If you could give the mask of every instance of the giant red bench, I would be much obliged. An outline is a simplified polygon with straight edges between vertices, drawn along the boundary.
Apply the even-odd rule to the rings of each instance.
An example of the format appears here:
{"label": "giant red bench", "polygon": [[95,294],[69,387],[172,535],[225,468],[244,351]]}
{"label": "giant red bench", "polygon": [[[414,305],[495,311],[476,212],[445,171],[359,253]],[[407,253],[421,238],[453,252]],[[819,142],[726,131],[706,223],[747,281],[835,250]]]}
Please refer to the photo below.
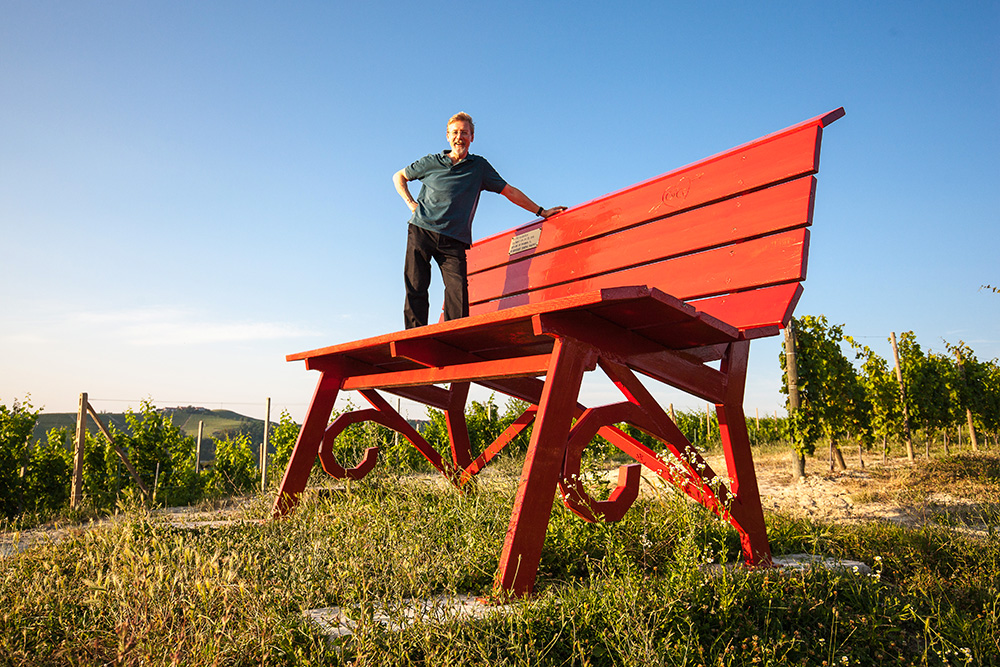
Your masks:
{"label": "giant red bench", "polygon": [[[619,520],[636,499],[643,465],[732,524],[739,534],[746,564],[767,567],[771,558],[742,406],[750,340],[775,335],[789,320],[802,291],[823,128],[845,114],[839,109],[664,175],[476,243],[468,252],[470,317],[287,356],[321,375],[273,507],[276,518],[294,509],[316,459],[334,477],[360,479],[376,465],[378,450],[372,447],[354,467],[346,468],[332,455],[332,441],[350,424],[371,420],[401,433],[455,486],[462,487],[527,426],[534,424],[495,578],[498,591],[519,597],[532,593],[555,494],[584,520]],[[643,383],[651,378],[716,405],[728,479],[721,478],[688,441]],[[528,402],[529,407],[498,439],[473,456],[464,411],[471,382]],[[579,481],[581,453],[598,433],[637,462],[620,468],[618,486],[607,500],[594,499]],[[442,457],[390,404],[379,391],[444,410],[451,449]],[[624,394],[620,402],[588,409],[577,401],[582,377],[599,367]],[[347,413],[328,423],[339,392],[358,390],[372,407]],[[616,425],[629,423],[666,445],[662,453],[653,451]]]}

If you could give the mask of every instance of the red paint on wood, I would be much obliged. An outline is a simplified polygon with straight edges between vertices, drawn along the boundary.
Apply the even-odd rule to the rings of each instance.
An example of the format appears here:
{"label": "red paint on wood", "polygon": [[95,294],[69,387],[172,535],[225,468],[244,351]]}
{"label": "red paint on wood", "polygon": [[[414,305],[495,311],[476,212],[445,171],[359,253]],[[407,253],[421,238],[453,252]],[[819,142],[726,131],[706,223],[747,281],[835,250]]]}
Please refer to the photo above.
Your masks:
{"label": "red paint on wood", "polygon": [[791,182],[626,229],[546,253],[537,253],[531,257],[509,264],[503,264],[470,276],[470,288],[478,302],[521,291],[528,291],[620,271],[627,267],[649,264],[808,225],[811,221],[814,179],[807,177]]}
{"label": "red paint on wood", "polygon": [[599,289],[632,285],[647,285],[654,286],[676,297],[687,300],[804,279],[806,267],[804,253],[808,240],[808,229],[797,229],[699,253],[554,285],[527,292],[503,296],[501,292],[488,289],[484,292],[473,276],[469,278],[470,292],[475,290],[477,299],[498,299],[478,302],[469,310],[477,314],[510,307],[543,302]]}
{"label": "red paint on wood", "polygon": [[532,424],[537,414],[537,406],[531,405],[487,447],[481,455],[462,472],[459,483],[463,485],[482,470],[486,465],[490,461],[517,437],[526,428]]}
{"label": "red paint on wood", "polygon": [[529,595],[533,589],[556,488],[562,465],[568,435],[582,378],[586,369],[594,363],[595,350],[568,339],[558,339],[555,344],[552,359],[514,502],[510,524],[505,539],[496,580],[496,588],[520,597]]}
{"label": "red paint on wood", "polygon": [[712,315],[741,329],[752,329],[773,326],[785,328],[804,289],[798,281],[779,285],[691,302],[698,310]]}
{"label": "red paint on wood", "polygon": [[574,426],[569,436],[559,485],[564,504],[572,511],[586,521],[593,522],[601,518],[612,523],[621,519],[637,498],[639,489],[641,465],[621,466],[619,470],[619,483],[609,499],[605,501],[597,501],[588,494],[584,486],[580,468],[583,451],[602,427],[627,420],[627,414],[632,406],[628,404],[587,410]]}
{"label": "red paint on wood", "polygon": [[771,553],[766,531],[742,404],[749,351],[749,342],[740,342],[730,346],[730,351],[722,360],[721,371],[729,377],[727,399],[724,404],[716,406],[723,446],[735,504],[730,510],[741,538],[741,545],[746,563],[752,566],[768,566],[771,562]]}
{"label": "red paint on wood", "polygon": [[450,479],[454,477],[451,467],[446,465],[439,453],[383,398],[375,390],[362,390],[362,394],[369,403],[378,411],[380,419],[376,420],[383,425],[398,432],[406,438],[437,470]]}
{"label": "red paint on wood", "polygon": [[331,373],[323,373],[320,377],[314,394],[285,472],[272,510],[272,516],[276,518],[287,514],[297,505],[299,497],[305,488],[330,416],[342,382],[342,377]]}
{"label": "red paint on wood", "polygon": [[451,449],[453,466],[457,470],[464,470],[472,463],[470,438],[465,415],[465,408],[470,386],[468,382],[452,383],[450,390],[453,397],[445,413],[446,423]]}
{"label": "red paint on wood", "polygon": [[680,464],[686,468],[691,479],[697,479],[700,484],[700,502],[708,508],[721,516],[726,516],[732,504],[730,491],[719,479],[709,464],[684,436],[658,403],[634,375],[628,367],[602,360],[601,367],[608,376],[631,402],[641,408],[641,413],[633,416],[632,423],[664,442]]}
{"label": "red paint on wood", "polygon": [[411,370],[356,376],[345,379],[343,386],[344,390],[355,390],[387,387],[410,386],[459,382],[507,377],[520,375],[537,376],[545,374],[549,356],[544,354],[510,359],[494,360],[432,368],[422,368]]}
{"label": "red paint on wood", "polygon": [[[274,506],[275,517],[292,509],[326,433],[332,438],[346,424],[369,419],[398,430],[456,485],[464,485],[530,423],[534,425],[495,581],[501,593],[522,597],[532,592],[557,485],[571,509],[587,519],[619,519],[634,501],[639,479],[637,465],[620,468],[618,486],[609,501],[596,501],[573,479],[583,450],[596,433],[737,527],[747,564],[768,565],[770,556],[742,408],[749,339],[777,333],[791,315],[804,279],[822,128],[843,115],[841,108],[729,151],[476,244],[469,253],[471,317],[290,355],[322,375]],[[635,375],[640,373],[716,404],[730,484],[723,484]],[[529,402],[532,406],[474,461],[463,416],[469,381]],[[447,411],[453,463],[448,463],[375,392],[376,387]],[[626,398],[625,402],[588,409],[576,402],[582,375],[598,363]],[[324,431],[339,390],[358,388],[375,409],[353,412]],[[614,425],[626,422],[665,443],[665,453],[659,455]],[[509,256],[511,237],[529,230],[541,230],[537,246]],[[350,471],[321,452],[325,467],[340,475],[361,475],[374,464],[374,454]],[[721,359],[719,370],[707,365]]]}
{"label": "red paint on wood", "polygon": [[[541,236],[533,255],[608,233],[658,217],[690,209],[815,172],[818,168],[819,127],[803,127],[793,133],[760,140],[570,209],[552,218],[550,224],[543,224]],[[519,228],[480,241],[469,251],[468,264],[470,276],[509,259],[508,252],[511,238],[527,228]]]}

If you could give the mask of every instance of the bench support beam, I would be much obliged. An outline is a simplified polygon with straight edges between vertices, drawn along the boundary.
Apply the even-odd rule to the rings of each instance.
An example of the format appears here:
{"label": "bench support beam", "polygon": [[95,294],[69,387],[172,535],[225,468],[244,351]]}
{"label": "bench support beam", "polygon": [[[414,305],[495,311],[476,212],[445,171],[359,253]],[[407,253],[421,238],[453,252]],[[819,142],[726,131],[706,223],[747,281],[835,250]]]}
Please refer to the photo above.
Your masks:
{"label": "bench support beam", "polygon": [[310,473],[318,455],[320,445],[326,431],[328,422],[343,381],[343,374],[330,370],[322,372],[281,483],[271,514],[275,518],[288,514],[298,503],[299,497],[306,487]]}
{"label": "bench support beam", "polygon": [[562,467],[572,420],[576,412],[577,398],[584,373],[594,368],[598,356],[593,349],[572,339],[556,339],[547,376],[514,503],[509,527],[505,539],[494,587],[502,594],[523,597],[531,594],[539,565],[545,536]]}
{"label": "bench support beam", "polygon": [[722,361],[721,370],[728,378],[726,402],[716,405],[722,443],[732,490],[740,511],[733,516],[739,521],[741,545],[747,566],[770,566],[771,555],[751,452],[743,405],[743,400],[749,352],[749,340],[730,344],[728,352]]}

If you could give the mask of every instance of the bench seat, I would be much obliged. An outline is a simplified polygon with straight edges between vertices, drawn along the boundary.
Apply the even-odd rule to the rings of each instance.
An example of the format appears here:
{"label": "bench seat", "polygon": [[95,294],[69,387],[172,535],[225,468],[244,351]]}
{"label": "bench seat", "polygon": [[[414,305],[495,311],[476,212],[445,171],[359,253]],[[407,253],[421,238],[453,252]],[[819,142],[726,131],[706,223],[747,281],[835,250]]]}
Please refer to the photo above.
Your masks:
{"label": "bench seat", "polygon": [[[533,427],[495,582],[499,594],[523,596],[532,592],[555,494],[583,520],[619,520],[637,498],[640,466],[648,468],[735,526],[747,565],[767,566],[771,559],[743,411],[743,397],[750,340],[775,334],[787,323],[802,291],[815,195],[822,129],[844,114],[841,108],[706,160],[478,242],[469,250],[470,317],[289,355],[321,375],[273,508],[276,518],[293,509],[317,457],[331,476],[360,479],[375,466],[379,450],[371,447],[354,467],[345,467],[332,455],[332,442],[348,425],[371,420],[401,433],[453,484],[462,488],[525,428]],[[717,475],[644,386],[651,379],[715,404],[726,461],[726,478]],[[465,407],[471,382],[527,402],[529,407],[502,435],[473,453],[465,420]],[[578,480],[582,452],[595,435],[603,436],[637,462],[620,468],[618,485],[608,500],[596,501]],[[444,410],[448,425],[451,453],[438,452],[392,408],[380,391]],[[590,408],[577,401],[583,375],[598,368],[623,392],[621,402]],[[358,390],[372,408],[345,413],[328,424],[339,391]],[[664,452],[654,452],[619,427],[628,422],[664,444]]]}

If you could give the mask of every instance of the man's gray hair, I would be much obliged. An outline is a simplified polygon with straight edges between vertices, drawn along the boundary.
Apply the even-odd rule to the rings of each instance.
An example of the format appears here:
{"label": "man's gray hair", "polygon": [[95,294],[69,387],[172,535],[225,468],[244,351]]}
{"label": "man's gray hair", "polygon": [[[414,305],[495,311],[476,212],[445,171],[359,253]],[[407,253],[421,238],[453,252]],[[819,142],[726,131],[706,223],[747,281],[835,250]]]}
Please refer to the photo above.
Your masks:
{"label": "man's gray hair", "polygon": [[463,121],[469,124],[473,134],[474,134],[475,130],[475,126],[472,117],[468,113],[464,112],[459,112],[452,116],[448,121],[447,126],[450,126],[453,122]]}

